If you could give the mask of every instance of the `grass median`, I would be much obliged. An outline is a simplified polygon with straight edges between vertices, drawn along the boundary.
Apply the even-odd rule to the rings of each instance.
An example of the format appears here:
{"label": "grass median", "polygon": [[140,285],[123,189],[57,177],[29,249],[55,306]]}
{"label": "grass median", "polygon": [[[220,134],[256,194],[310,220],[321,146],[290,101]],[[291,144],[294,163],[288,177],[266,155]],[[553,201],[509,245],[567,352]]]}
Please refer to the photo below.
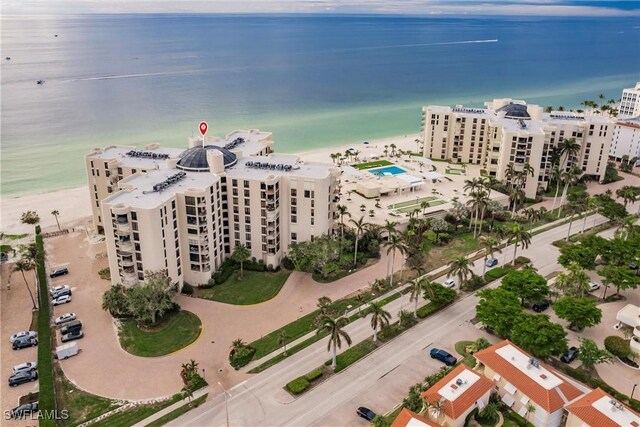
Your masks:
{"label": "grass median", "polygon": [[171,421],[179,417],[192,409],[197,407],[204,403],[208,397],[208,393],[207,393],[180,407],[163,416],[152,422],[146,425],[146,427],[159,427],[165,425]]}
{"label": "grass median", "polygon": [[154,357],[169,354],[185,347],[194,342],[199,336],[202,330],[201,320],[191,312],[182,310],[168,315],[152,328],[141,328],[134,319],[126,319],[122,320],[119,337],[122,348],[131,354],[144,357]]}

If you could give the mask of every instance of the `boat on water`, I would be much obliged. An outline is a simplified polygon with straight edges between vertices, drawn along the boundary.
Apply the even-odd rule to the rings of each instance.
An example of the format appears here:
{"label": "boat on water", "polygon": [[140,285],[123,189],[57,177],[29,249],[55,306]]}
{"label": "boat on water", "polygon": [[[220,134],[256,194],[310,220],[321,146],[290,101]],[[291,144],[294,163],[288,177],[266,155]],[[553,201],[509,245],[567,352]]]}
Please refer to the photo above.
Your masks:
{"label": "boat on water", "polygon": [[37,83],[39,85],[41,85],[45,83],[45,80],[38,80]]}

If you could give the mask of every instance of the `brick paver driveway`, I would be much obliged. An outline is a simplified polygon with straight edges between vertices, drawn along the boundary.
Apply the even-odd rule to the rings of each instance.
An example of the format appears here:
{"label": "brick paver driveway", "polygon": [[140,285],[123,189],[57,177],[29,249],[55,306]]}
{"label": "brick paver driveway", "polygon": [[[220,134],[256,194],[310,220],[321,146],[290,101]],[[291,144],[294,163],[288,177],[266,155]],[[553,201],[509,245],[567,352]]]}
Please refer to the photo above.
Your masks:
{"label": "brick paver driveway", "polygon": [[[69,235],[46,239],[47,260],[50,265],[68,264],[70,274],[53,282],[71,284],[73,292],[73,302],[55,308],[55,316],[68,311],[76,312],[84,324],[85,337],[78,342],[82,352],[78,356],[62,361],[61,365],[67,377],[80,388],[95,394],[113,398],[137,400],[161,397],[175,393],[183,387],[179,375],[181,364],[194,358],[202,367],[209,382],[220,381],[228,388],[250,377],[233,370],[228,363],[228,354],[231,341],[237,338],[250,342],[299,317],[316,309],[316,300],[322,296],[328,296],[334,300],[364,287],[377,278],[385,276],[388,258],[384,254],[379,262],[347,277],[328,284],[315,283],[309,274],[293,272],[279,294],[270,301],[251,306],[237,306],[183,296],[175,298],[181,307],[198,315],[203,323],[203,332],[196,342],[184,349],[166,356],[151,358],[133,356],[121,349],[111,316],[101,309],[102,294],[110,287],[109,282],[99,279],[97,272],[107,265],[106,259],[92,260],[84,232],[77,232]],[[396,257],[396,271],[402,262],[402,257]]]}

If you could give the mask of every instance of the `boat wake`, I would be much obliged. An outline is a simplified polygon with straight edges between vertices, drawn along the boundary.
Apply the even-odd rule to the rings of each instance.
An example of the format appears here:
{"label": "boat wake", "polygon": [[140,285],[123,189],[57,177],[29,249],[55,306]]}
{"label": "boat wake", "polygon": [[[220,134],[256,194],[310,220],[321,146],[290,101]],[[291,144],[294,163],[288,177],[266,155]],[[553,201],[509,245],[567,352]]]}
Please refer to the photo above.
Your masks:
{"label": "boat wake", "polygon": [[391,49],[409,47],[421,47],[432,46],[447,45],[470,44],[493,43],[499,42],[499,39],[485,39],[481,40],[469,40],[459,41],[443,42],[425,43],[409,44],[389,45],[375,46],[359,47],[339,49],[335,49],[332,51],[351,51],[368,50],[387,49]]}

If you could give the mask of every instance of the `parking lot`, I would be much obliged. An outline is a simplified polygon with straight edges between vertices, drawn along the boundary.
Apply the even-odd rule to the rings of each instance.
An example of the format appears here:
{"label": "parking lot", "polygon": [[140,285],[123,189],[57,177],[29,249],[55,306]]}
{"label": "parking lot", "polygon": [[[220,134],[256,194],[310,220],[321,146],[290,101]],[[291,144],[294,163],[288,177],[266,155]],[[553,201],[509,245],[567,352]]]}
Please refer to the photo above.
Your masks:
{"label": "parking lot", "polygon": [[[25,426],[25,421],[6,420],[4,411],[9,410],[18,406],[19,397],[38,390],[38,381],[31,382],[14,387],[8,386],[8,379],[12,372],[12,367],[23,362],[37,361],[37,346],[14,351],[10,342],[10,336],[17,332],[30,329],[32,314],[32,303],[30,298],[21,273],[15,271],[9,278],[9,263],[2,263],[2,285],[0,291],[0,301],[2,305],[1,316],[1,335],[0,339],[2,343],[0,349],[2,356],[0,366],[2,384],[0,388],[2,407],[2,426]],[[25,273],[32,291],[34,288],[34,273],[29,271]],[[10,280],[11,290],[7,289],[7,284]]]}

